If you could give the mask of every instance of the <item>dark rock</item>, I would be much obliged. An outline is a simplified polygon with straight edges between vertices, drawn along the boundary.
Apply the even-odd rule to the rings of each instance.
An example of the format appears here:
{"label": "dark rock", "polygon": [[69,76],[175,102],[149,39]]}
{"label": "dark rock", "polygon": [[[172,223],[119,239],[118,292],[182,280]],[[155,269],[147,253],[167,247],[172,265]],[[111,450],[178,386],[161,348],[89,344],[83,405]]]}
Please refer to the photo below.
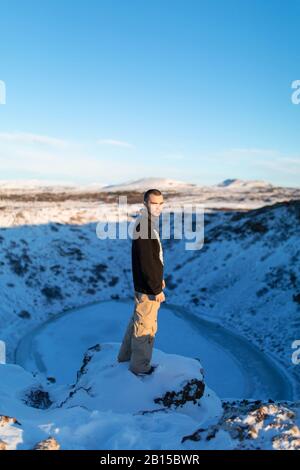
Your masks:
{"label": "dark rock", "polygon": [[164,396],[153,399],[155,403],[164,405],[165,407],[169,408],[173,406],[176,408],[183,405],[188,402],[193,402],[195,405],[199,399],[204,395],[205,385],[203,381],[198,379],[192,379],[187,381],[181,390],[176,392],[177,391],[166,392]]}
{"label": "dark rock", "polygon": [[52,401],[50,400],[49,393],[39,388],[33,388],[26,392],[24,400],[23,400],[25,404],[31,407],[36,408],[43,409],[47,409],[52,405]]}
{"label": "dark rock", "polygon": [[31,318],[31,314],[26,310],[21,310],[18,315],[21,318],[25,319],[29,319]]}

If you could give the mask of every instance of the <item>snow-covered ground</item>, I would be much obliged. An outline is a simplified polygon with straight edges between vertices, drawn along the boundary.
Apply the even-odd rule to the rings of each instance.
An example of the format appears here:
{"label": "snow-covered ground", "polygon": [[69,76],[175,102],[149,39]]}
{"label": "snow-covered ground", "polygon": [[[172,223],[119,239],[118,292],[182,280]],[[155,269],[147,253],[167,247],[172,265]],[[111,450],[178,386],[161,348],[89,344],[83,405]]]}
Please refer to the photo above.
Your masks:
{"label": "snow-covered ground", "polygon": [[235,210],[243,211],[293,199],[300,199],[300,188],[278,187],[266,182],[235,180],[226,180],[218,185],[206,186],[201,186],[163,178],[145,178],[134,182],[102,187],[95,183],[83,186],[43,184],[36,181],[27,184],[0,180],[0,223],[1,227],[43,224],[51,222],[66,224],[77,224],[81,225],[100,220],[104,217],[116,218],[118,214],[117,204],[119,195],[127,196],[130,211],[134,213],[140,207],[142,192],[155,184],[158,188],[163,188],[166,203],[164,207],[166,211],[178,206],[197,204],[203,204],[207,212]]}
{"label": "snow-covered ground", "polygon": [[[6,449],[32,449],[40,442],[46,439],[54,439],[61,449],[167,449],[190,448],[190,444],[181,442],[183,436],[196,428],[199,424],[206,425],[215,422],[221,414],[221,402],[211,390],[204,388],[199,361],[176,355],[169,355],[156,349],[153,356],[159,365],[154,375],[146,377],[138,377],[131,373],[125,363],[120,364],[115,361],[119,344],[103,343],[89,349],[82,360],[76,379],[72,385],[50,385],[36,379],[23,369],[15,365],[0,365],[0,414],[0,438],[6,445]],[[75,367],[71,360],[70,367]]]}
{"label": "snow-covered ground", "polygon": [[[185,187],[174,184],[166,193],[166,211],[179,204],[201,202],[206,207],[204,247],[198,251],[186,251],[184,240],[162,240],[165,254],[166,304],[161,310],[161,323],[157,338],[157,354],[174,353],[193,358],[198,357],[205,368],[205,381],[223,398],[231,398],[229,405],[224,402],[221,415],[197,433],[197,426],[189,422],[180,435],[194,436],[183,441],[188,445],[218,448],[289,447],[300,445],[297,432],[300,389],[300,366],[292,363],[292,342],[299,337],[300,315],[299,229],[300,215],[300,190],[296,188],[278,188],[263,182],[242,182],[235,180],[211,187]],[[25,337],[18,351],[32,353],[25,339],[34,334],[33,350],[43,364],[47,358],[46,373],[56,376],[57,382],[42,384],[56,400],[62,390],[66,391],[85,350],[97,342],[108,343],[120,340],[121,331],[128,319],[128,309],[112,309],[119,319],[118,328],[113,332],[109,321],[99,323],[99,340],[95,341],[97,334],[95,308],[99,309],[99,319],[106,317],[99,302],[132,298],[130,254],[130,240],[99,240],[96,235],[97,222],[108,218],[115,219],[117,215],[116,191],[97,191],[92,188],[22,188],[6,187],[0,190],[0,280],[1,286],[0,339],[6,340],[9,363],[13,361],[17,345]],[[17,440],[10,441],[5,432],[22,434],[20,446],[28,448],[48,434],[69,425],[65,415],[52,415],[52,406],[45,410],[33,410],[17,398],[9,397],[9,377],[23,388],[32,380],[44,381],[42,374],[35,378],[18,366],[1,366],[0,392],[1,414],[11,414],[25,423],[19,433],[16,422],[0,427],[0,439],[16,444]],[[55,348],[45,348],[51,341],[51,329],[56,322],[49,322],[55,315],[73,308],[88,314],[92,330],[86,325],[79,340],[80,346],[69,368],[61,361],[59,370],[54,368],[56,347],[64,343],[55,335]],[[281,382],[282,396],[273,388],[274,375],[250,374],[256,366],[243,346],[234,346],[234,338],[242,344],[252,343],[268,370],[287,378]],[[141,194],[136,188],[128,191],[130,221],[140,207]],[[165,440],[158,437],[161,447],[179,448],[179,433],[170,435],[166,430]],[[98,441],[100,447],[122,447],[122,441],[109,440],[104,430]],[[78,424],[91,432],[89,425],[90,413],[81,418],[72,408]],[[72,442],[65,437],[59,442],[63,446],[87,447],[86,440]],[[270,404],[266,399],[291,399],[289,383],[293,384],[294,402]],[[217,335],[218,324],[234,335],[226,342],[227,335]],[[118,428],[126,427],[126,418],[114,415]],[[164,418],[154,413],[157,419],[151,429],[155,435],[155,426],[163,425]],[[215,322],[215,329],[208,326],[203,335],[200,322]],[[65,315],[60,318],[60,333],[63,339],[63,325],[71,316]],[[30,369],[30,355],[23,354],[24,365]],[[234,397],[230,390],[232,376],[236,385]],[[31,332],[46,321],[48,325],[40,328],[38,335]],[[174,315],[178,305],[187,314]],[[242,396],[248,399],[255,396],[256,402],[241,401]],[[163,314],[170,316],[168,325],[164,324]],[[92,303],[91,310],[77,309]],[[137,428],[129,425],[129,436]],[[258,433],[255,441],[247,435]],[[231,441],[238,434],[242,441]],[[184,331],[183,337],[183,342],[177,332]],[[250,421],[256,430],[249,431]],[[132,448],[141,445],[133,440]],[[157,445],[151,440],[151,449]],[[168,336],[167,328],[174,332]],[[13,413],[14,408],[21,413]]]}

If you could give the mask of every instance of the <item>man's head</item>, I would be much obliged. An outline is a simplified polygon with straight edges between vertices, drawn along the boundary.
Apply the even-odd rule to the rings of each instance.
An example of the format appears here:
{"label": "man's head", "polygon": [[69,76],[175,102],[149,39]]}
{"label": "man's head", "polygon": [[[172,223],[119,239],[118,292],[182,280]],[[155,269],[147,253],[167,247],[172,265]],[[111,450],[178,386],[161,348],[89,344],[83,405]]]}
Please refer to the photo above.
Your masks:
{"label": "man's head", "polygon": [[144,204],[150,214],[154,216],[159,216],[162,211],[164,202],[162,192],[157,189],[148,189],[144,194]]}

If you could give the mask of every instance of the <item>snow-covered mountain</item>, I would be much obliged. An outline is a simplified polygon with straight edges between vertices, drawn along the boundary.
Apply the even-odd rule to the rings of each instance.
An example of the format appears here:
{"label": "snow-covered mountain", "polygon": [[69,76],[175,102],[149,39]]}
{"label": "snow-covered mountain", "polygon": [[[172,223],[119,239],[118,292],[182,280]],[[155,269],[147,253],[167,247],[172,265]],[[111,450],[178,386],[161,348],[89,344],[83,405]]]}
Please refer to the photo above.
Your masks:
{"label": "snow-covered mountain", "polygon": [[0,180],[0,199],[1,197],[1,193],[14,193],[43,192],[48,191],[53,193],[67,191],[72,192],[99,191],[102,187],[102,185],[98,183],[93,183],[82,185],[77,184],[66,181],[65,182],[61,181],[43,180],[34,179],[30,180]]}
{"label": "snow-covered mountain", "polygon": [[146,191],[147,189],[154,188],[160,189],[162,191],[187,191],[196,187],[197,185],[190,183],[185,182],[172,179],[155,177],[149,177],[123,183],[124,184],[109,185],[102,188],[103,191],[110,191],[114,192],[123,191]]}
{"label": "snow-covered mountain", "polygon": [[149,179],[145,178],[135,185],[130,184],[100,187],[96,183],[80,186],[55,186],[26,185],[10,183],[0,188],[0,227],[8,227],[24,225],[46,224],[52,222],[67,224],[85,224],[100,220],[104,217],[114,218],[118,217],[118,193],[126,194],[130,212],[134,212],[141,206],[144,190],[154,186],[161,188],[165,197],[165,207],[167,211],[179,206],[201,204],[206,212],[234,210],[245,211],[276,203],[300,198],[300,188],[289,188],[272,186],[268,184],[256,186],[249,181],[235,188],[234,183],[223,186],[216,185],[208,186],[199,186],[167,179]]}
{"label": "snow-covered mountain", "polygon": [[[186,193],[190,192],[191,194],[203,191],[208,192],[219,191],[220,189],[239,190],[247,192],[251,189],[261,191],[263,190],[271,192],[280,188],[268,182],[260,180],[245,180],[230,178],[223,181],[215,185],[201,185],[173,179],[160,177],[147,177],[139,179],[127,181],[119,184],[110,184],[104,185],[96,182],[87,184],[78,184],[66,181],[50,181],[36,179],[28,180],[0,180],[0,197],[2,192],[31,191],[35,192],[40,191],[60,192],[64,191],[87,192],[85,191],[116,192],[130,192],[134,191],[141,192],[151,188],[156,188],[168,193]],[[297,188],[281,188],[281,190],[292,190]]]}
{"label": "snow-covered mountain", "polygon": [[231,179],[226,179],[217,185],[218,187],[234,189],[240,189],[242,190],[254,188],[263,189],[270,189],[274,186],[272,184],[261,180],[251,180]]}
{"label": "snow-covered mountain", "polygon": [[142,179],[128,181],[120,184],[110,184],[104,185],[96,182],[87,184],[77,184],[70,182],[38,180],[39,179],[25,180],[0,180],[0,193],[3,191],[31,191],[35,192],[40,191],[51,191],[53,192],[72,191],[82,192],[89,191],[118,192],[129,191],[144,191],[151,188],[157,188],[166,191],[179,191],[188,190],[198,187],[194,184],[167,178],[152,177],[140,178]]}

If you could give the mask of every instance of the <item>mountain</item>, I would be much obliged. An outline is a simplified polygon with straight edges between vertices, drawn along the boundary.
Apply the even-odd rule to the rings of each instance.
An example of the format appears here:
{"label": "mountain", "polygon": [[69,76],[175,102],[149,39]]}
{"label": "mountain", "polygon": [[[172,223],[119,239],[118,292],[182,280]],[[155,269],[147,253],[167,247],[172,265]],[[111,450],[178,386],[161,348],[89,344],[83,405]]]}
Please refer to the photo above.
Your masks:
{"label": "mountain", "polygon": [[51,192],[74,191],[96,191],[103,187],[99,183],[81,184],[76,184],[71,182],[38,180],[38,179],[27,180],[18,180],[0,180],[0,197],[2,192],[38,192],[47,191]]}
{"label": "mountain", "polygon": [[269,189],[273,187],[274,186],[270,183],[264,181],[258,180],[252,180],[230,179],[226,179],[221,182],[221,183],[217,184],[217,188],[218,187],[233,189],[247,189],[256,188]]}
{"label": "mountain", "polygon": [[197,185],[193,184],[166,178],[148,177],[128,182],[122,183],[124,184],[109,185],[102,188],[102,191],[144,191],[148,189],[154,188],[158,189],[162,191],[185,191],[197,187]]}

